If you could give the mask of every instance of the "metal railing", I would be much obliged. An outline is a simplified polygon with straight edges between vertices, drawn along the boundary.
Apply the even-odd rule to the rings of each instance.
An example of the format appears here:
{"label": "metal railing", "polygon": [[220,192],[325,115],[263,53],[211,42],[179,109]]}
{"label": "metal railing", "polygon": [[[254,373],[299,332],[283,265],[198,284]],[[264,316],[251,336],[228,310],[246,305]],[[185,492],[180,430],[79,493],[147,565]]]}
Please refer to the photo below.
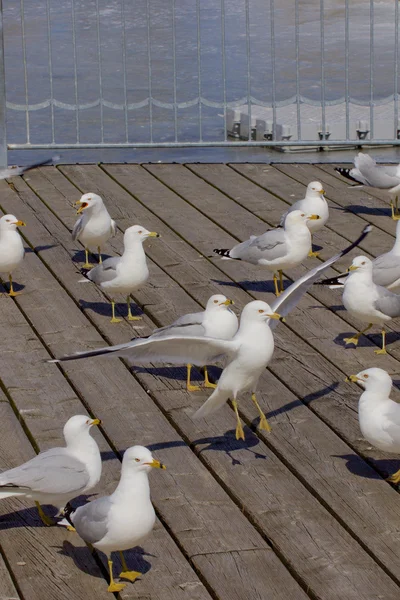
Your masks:
{"label": "metal railing", "polygon": [[7,149],[60,148],[221,146],[263,145],[296,148],[383,144],[399,145],[398,79],[399,13],[398,2],[379,3],[379,12],[373,0],[219,0],[79,0],[34,0],[2,0],[0,20],[0,164],[6,161]]}

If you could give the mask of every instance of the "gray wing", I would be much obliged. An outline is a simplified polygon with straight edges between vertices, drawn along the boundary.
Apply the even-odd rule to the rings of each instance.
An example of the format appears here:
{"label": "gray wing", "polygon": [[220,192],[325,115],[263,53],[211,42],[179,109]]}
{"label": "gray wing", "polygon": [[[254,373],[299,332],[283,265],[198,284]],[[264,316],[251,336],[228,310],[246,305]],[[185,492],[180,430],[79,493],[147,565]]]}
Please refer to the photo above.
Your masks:
{"label": "gray wing", "polygon": [[[283,317],[287,315],[299,302],[314,282],[333,264],[343,256],[349,252],[355,247],[359,245],[372,229],[372,225],[367,225],[364,229],[359,237],[350,245],[342,251],[307,273],[292,284],[271,304],[272,310],[279,313]],[[269,320],[270,329],[274,329],[279,322],[276,320]]]}
{"label": "gray wing", "polygon": [[374,304],[375,308],[384,314],[393,318],[400,316],[400,296],[393,293],[388,290],[384,287],[378,286],[379,293],[379,297]]}
{"label": "gray wing", "polygon": [[10,178],[14,176],[21,175],[30,170],[42,166],[52,164],[60,159],[60,156],[56,155],[51,158],[47,160],[30,164],[22,167],[14,166],[4,168],[0,170],[0,179]]}
{"label": "gray wing", "polygon": [[83,215],[81,215],[79,219],[76,222],[73,229],[72,234],[72,238],[75,242],[78,239],[83,229]]}
{"label": "gray wing", "polygon": [[101,540],[106,535],[107,531],[108,516],[112,505],[110,498],[108,497],[99,498],[83,506],[79,507],[76,511],[71,514],[71,519],[78,533],[85,541],[93,544]]}
{"label": "gray wing", "polygon": [[114,279],[117,275],[117,266],[120,260],[120,257],[110,257],[89,271],[87,274],[88,279],[98,285],[106,281],[110,281]]}
{"label": "gray wing", "polygon": [[373,262],[373,280],[375,284],[385,287],[393,283],[400,278],[400,262],[399,258],[389,252],[376,258]]}
{"label": "gray wing", "polygon": [[202,323],[204,316],[204,311],[201,312],[183,315],[170,325],[155,330],[149,338],[162,337],[170,335],[197,336],[205,336],[205,329]]}
{"label": "gray wing", "polygon": [[259,260],[264,259],[270,261],[285,256],[287,249],[284,229],[277,228],[275,229],[269,230],[260,236],[253,236],[248,240],[234,247],[229,253],[230,257],[243,260],[254,264],[258,264]]}
{"label": "gray wing", "polygon": [[55,448],[38,455],[29,461],[20,466],[0,474],[0,487],[16,487],[40,492],[61,494],[78,492],[86,487],[89,480],[89,476],[84,464],[68,454],[64,448]]}
{"label": "gray wing", "polygon": [[[400,184],[400,179],[396,174],[397,167],[393,167],[389,168],[382,165],[377,165],[373,158],[363,153],[359,153],[356,157],[354,161],[356,168],[354,171],[355,173],[359,172],[364,180],[363,182],[372,187],[383,189],[389,189]],[[353,170],[349,173],[353,176]],[[357,180],[362,180],[359,176]]]}

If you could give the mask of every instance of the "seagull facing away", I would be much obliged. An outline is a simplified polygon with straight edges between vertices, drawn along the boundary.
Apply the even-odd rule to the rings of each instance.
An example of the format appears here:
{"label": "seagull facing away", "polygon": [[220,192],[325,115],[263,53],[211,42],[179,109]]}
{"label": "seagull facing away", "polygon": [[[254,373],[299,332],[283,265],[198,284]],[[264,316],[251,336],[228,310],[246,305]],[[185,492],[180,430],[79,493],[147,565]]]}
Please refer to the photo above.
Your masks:
{"label": "seagull facing away", "polygon": [[89,262],[89,250],[95,248],[98,250],[99,263],[102,263],[101,248],[108,240],[108,239],[116,234],[116,223],[111,218],[100,196],[93,193],[88,193],[83,195],[74,205],[80,205],[77,212],[80,216],[76,222],[72,232],[72,239],[80,241],[84,245],[86,261],[83,267],[88,269],[92,266]]}
{"label": "seagull facing away", "polygon": [[[176,334],[184,336],[200,336],[211,337],[226,340],[232,339],[238,329],[239,324],[237,316],[229,307],[235,303],[221,294],[217,294],[210,297],[207,303],[205,311],[184,315],[168,326],[157,329],[154,332],[148,339],[159,338]],[[190,392],[198,391],[202,388],[191,384],[191,371],[192,365],[187,363],[187,390]],[[204,386],[208,388],[216,388],[216,384],[209,382],[207,367],[205,365],[204,370]]]}
{"label": "seagull facing away", "polygon": [[140,572],[129,570],[122,552],[141,544],[146,539],[153,529],[156,517],[151,501],[148,474],[152,468],[166,469],[159,461],[154,459],[150,451],[142,446],[133,446],[125,451],[123,458],[119,484],[113,493],[109,496],[98,498],[74,511],[69,505],[65,512],[67,518],[83,540],[107,555],[110,577],[109,592],[120,592],[127,584],[115,583],[112,570],[113,564],[111,557],[112,551],[119,551],[123,569],[119,577],[132,581],[141,576]]}
{"label": "seagull facing away", "polygon": [[398,209],[398,197],[400,190],[400,164],[395,166],[378,165],[374,159],[370,156],[360,152],[354,159],[355,168],[351,169],[338,167],[334,169],[348,179],[368,187],[372,187],[380,189],[387,189],[391,197],[391,202],[392,216],[393,220],[400,220],[400,215]]}
{"label": "seagull facing away", "polygon": [[[362,435],[367,441],[380,450],[391,453],[400,453],[400,405],[389,398],[392,386],[392,379],[386,371],[380,368],[370,368],[360,372],[356,375],[351,375],[345,380],[360,384],[365,390],[360,397],[358,407],[359,423]],[[400,483],[400,469],[386,480],[396,484]]]}
{"label": "seagull facing away", "polygon": [[[311,234],[307,224],[311,220],[317,220],[321,217],[316,214],[307,214],[298,209],[287,214],[283,229],[277,228],[269,230],[260,236],[251,236],[250,239],[235,246],[231,249],[213,249],[215,253],[220,255],[225,259],[241,260],[256,265],[264,267],[273,272],[273,277],[276,296],[283,292],[283,269],[291,268],[300,264],[308,255],[311,250]],[[278,282],[277,271],[280,279],[280,289],[278,289]]]}
{"label": "seagull facing away", "polygon": [[[295,202],[282,216],[280,222],[280,226],[284,226],[285,220],[288,214],[296,210],[299,210],[307,214],[314,214],[319,216],[319,220],[310,220],[306,222],[311,234],[320,230],[326,223],[329,217],[329,209],[328,204],[324,196],[325,192],[322,184],[318,181],[312,181],[307,187],[305,198]],[[320,252],[314,252],[310,249],[308,256],[311,257],[317,257]]]}
{"label": "seagull facing away", "polygon": [[[140,225],[135,225],[126,229],[124,236],[124,251],[122,256],[108,258],[103,262],[92,269],[88,272],[82,271],[86,278],[97,285],[112,297],[117,293],[127,294],[128,320],[132,321],[141,319],[141,317],[132,315],[130,303],[130,294],[143,285],[147,280],[149,276],[149,272],[146,261],[146,256],[143,247],[143,241],[149,237],[160,237],[158,233],[149,231]],[[115,301],[111,298],[112,314],[111,322],[116,323],[123,320],[115,317]]]}
{"label": "seagull facing away", "polygon": [[8,274],[10,286],[9,295],[13,297],[19,294],[21,292],[15,292],[13,288],[12,273],[20,264],[24,257],[25,251],[22,239],[16,227],[25,226],[24,222],[17,219],[13,214],[7,214],[0,218],[0,273]]}
{"label": "seagull facing away", "polygon": [[100,452],[97,444],[90,434],[91,427],[102,423],[97,419],[92,419],[83,415],[75,415],[68,420],[64,427],[63,432],[66,446],[51,449],[41,453],[27,462],[13,469],[0,473],[0,499],[15,496],[23,497],[34,500],[42,522],[46,525],[54,524],[53,520],[44,513],[41,504],[54,504],[62,512],[67,503],[72,499],[90,490],[99,482],[102,468]]}
{"label": "seagull facing away", "polygon": [[145,364],[158,362],[177,364],[188,363],[200,366],[213,363],[225,357],[228,363],[224,369],[214,392],[196,414],[197,417],[208,415],[221,406],[230,397],[237,419],[236,437],[244,439],[244,433],[239,417],[236,398],[240,392],[251,390],[252,399],[260,415],[260,427],[269,432],[270,427],[254,393],[260,376],[273,354],[274,344],[272,332],[281,316],[286,316],[298,303],[317,278],[336,261],[349,252],[366,237],[372,227],[368,225],[356,241],[345,249],[301,277],[282,293],[270,307],[266,302],[256,301],[250,302],[243,309],[238,332],[231,340],[224,340],[207,337],[175,335],[166,335],[161,337],[139,338],[117,345],[73,354],[48,362],[61,362],[99,356],[127,357],[136,364]]}
{"label": "seagull facing away", "polygon": [[[396,239],[394,245],[390,251],[379,256],[372,261],[372,265],[373,269],[372,274],[373,282],[378,285],[385,287],[389,290],[396,293],[400,293],[400,220],[396,226]],[[348,272],[335,277],[327,279],[316,283],[319,285],[323,285],[327,286],[331,289],[343,288],[344,282],[348,276]]]}
{"label": "seagull facing away", "polygon": [[390,321],[394,318],[400,316],[400,297],[381,286],[377,285],[373,282],[373,265],[371,260],[364,256],[358,256],[353,261],[349,269],[349,275],[344,282],[344,289],[342,298],[343,304],[348,312],[358,319],[365,322],[369,323],[365,329],[349,338],[343,339],[348,344],[354,344],[356,347],[360,336],[371,328],[375,324],[382,325],[382,348],[374,352],[378,354],[386,354],[385,338],[386,334],[384,324]]}

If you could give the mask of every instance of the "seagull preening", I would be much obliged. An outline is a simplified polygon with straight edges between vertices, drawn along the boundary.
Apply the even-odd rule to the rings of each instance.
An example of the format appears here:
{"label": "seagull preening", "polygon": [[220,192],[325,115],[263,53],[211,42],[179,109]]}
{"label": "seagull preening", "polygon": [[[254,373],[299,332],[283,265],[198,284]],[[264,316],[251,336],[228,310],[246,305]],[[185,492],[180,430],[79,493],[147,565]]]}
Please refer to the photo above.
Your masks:
{"label": "seagull preening", "polygon": [[92,266],[89,262],[89,250],[97,248],[99,263],[102,263],[101,251],[101,247],[107,242],[109,238],[115,235],[116,231],[116,222],[112,220],[102,199],[99,195],[92,193],[86,193],[74,204],[79,206],[77,212],[80,216],[74,226],[72,233],[72,239],[80,241],[84,245],[86,261],[83,267],[88,269]]}
{"label": "seagull preening", "polygon": [[[200,312],[183,315],[170,325],[155,330],[148,339],[170,336],[176,334],[184,336],[192,336],[196,337],[200,336],[211,337],[226,340],[232,339],[237,332],[239,325],[238,319],[236,315],[229,307],[235,303],[221,294],[217,294],[210,297],[204,311]],[[201,390],[200,386],[191,385],[191,370],[192,366],[189,362],[187,365],[187,390],[192,392]],[[216,388],[216,384],[209,381],[207,366],[204,366],[204,387],[211,388]]]}
{"label": "seagull preening", "polygon": [[[371,444],[382,451],[400,454],[400,404],[390,399],[392,380],[389,374],[381,368],[369,368],[347,378],[347,381],[361,384],[365,390],[360,397],[358,407],[358,413],[359,423],[362,435]],[[394,484],[400,483],[400,470],[399,470],[387,479]]]}
{"label": "seagull preening", "polygon": [[[280,222],[280,226],[284,226],[287,215],[296,210],[300,210],[304,213],[318,215],[320,219],[311,219],[307,221],[307,225],[311,233],[312,234],[322,229],[328,220],[329,216],[329,209],[328,204],[324,196],[325,192],[322,184],[318,181],[312,181],[307,187],[306,194],[304,198],[295,202],[282,216]],[[320,252],[313,252],[311,248],[308,255],[310,257],[317,257]]]}
{"label": "seagull preening", "polygon": [[[251,236],[250,239],[235,246],[231,249],[216,249],[212,251],[226,259],[239,260],[263,267],[273,272],[273,278],[276,296],[283,292],[283,269],[293,268],[301,263],[311,251],[311,234],[307,222],[320,219],[318,215],[305,213],[300,210],[294,210],[293,212],[289,212],[285,219],[284,228],[277,228],[269,230],[260,236]],[[278,286],[278,272],[280,283],[280,290]]]}
{"label": "seagull preening", "polygon": [[109,496],[98,498],[74,510],[69,505],[64,512],[67,519],[84,541],[107,555],[110,577],[109,592],[120,592],[127,584],[115,583],[112,570],[113,564],[111,557],[112,551],[119,551],[123,569],[119,577],[132,581],[141,576],[140,572],[129,570],[122,552],[140,544],[146,539],[153,529],[156,517],[150,498],[150,488],[148,478],[149,471],[153,468],[165,469],[164,465],[153,458],[151,452],[143,446],[134,446],[126,450],[123,457],[120,481],[114,492]]}
{"label": "seagull preening", "polygon": [[12,272],[20,265],[24,257],[25,251],[23,241],[16,227],[26,226],[24,222],[17,219],[13,214],[7,214],[0,218],[0,273],[8,275],[9,283],[10,284],[9,295],[13,297],[19,294],[19,292],[15,292],[13,288]]}
{"label": "seagull preening", "polygon": [[241,392],[248,391],[252,392],[252,399],[260,415],[260,427],[267,431],[271,430],[268,422],[255,396],[255,392],[259,378],[272,357],[274,348],[274,341],[272,331],[280,318],[286,316],[297,304],[317,278],[338,259],[349,252],[362,241],[372,228],[368,224],[356,241],[344,250],[307,273],[295,282],[273,302],[272,307],[261,301],[252,301],[244,307],[241,316],[239,330],[231,340],[224,340],[207,337],[185,336],[178,334],[135,339],[118,345],[73,354],[48,362],[60,362],[99,356],[127,357],[135,364],[147,364],[156,362],[177,364],[188,363],[200,366],[213,363],[224,357],[228,363],[222,373],[216,388],[211,396],[197,412],[195,416],[200,417],[210,414],[231,398],[237,421],[236,437],[245,439],[237,408],[237,397]]}
{"label": "seagull preening", "polygon": [[141,317],[132,315],[130,301],[130,294],[143,285],[147,280],[149,276],[149,272],[143,247],[143,242],[149,237],[160,237],[158,233],[149,231],[140,225],[135,225],[126,229],[124,236],[124,251],[122,256],[110,257],[89,271],[83,270],[82,272],[88,280],[94,283],[111,296],[112,315],[111,322],[116,323],[123,320],[115,317],[115,304],[114,295],[118,293],[126,295],[126,299],[128,310],[128,320],[132,321],[141,319]]}
{"label": "seagull preening", "polygon": [[88,492],[99,482],[102,468],[100,452],[97,444],[90,434],[91,427],[100,424],[100,420],[81,415],[75,415],[68,420],[64,427],[63,432],[66,446],[54,448],[41,453],[27,462],[13,469],[0,473],[0,499],[15,496],[23,497],[33,500],[37,507],[42,522],[46,525],[54,524],[51,518],[44,513],[41,504],[53,504],[62,512],[69,501],[83,493]]}
{"label": "seagull preening", "polygon": [[378,165],[374,159],[370,156],[360,152],[354,159],[355,168],[349,169],[336,167],[335,170],[348,179],[355,182],[368,187],[372,187],[380,189],[387,189],[391,198],[392,219],[399,220],[400,216],[398,210],[398,197],[400,190],[400,165],[390,166],[382,165]]}

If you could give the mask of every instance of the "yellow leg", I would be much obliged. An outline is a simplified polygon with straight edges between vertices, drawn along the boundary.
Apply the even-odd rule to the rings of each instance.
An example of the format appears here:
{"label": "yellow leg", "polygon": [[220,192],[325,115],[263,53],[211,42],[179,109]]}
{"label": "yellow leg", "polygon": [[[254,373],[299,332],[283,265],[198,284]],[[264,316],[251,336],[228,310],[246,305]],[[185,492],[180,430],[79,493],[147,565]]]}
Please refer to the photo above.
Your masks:
{"label": "yellow leg", "polygon": [[39,502],[35,501],[35,504],[37,508],[38,512],[39,515],[43,523],[47,526],[55,525],[55,522],[49,517],[45,514]]}
{"label": "yellow leg", "polygon": [[117,323],[122,321],[122,319],[118,318],[116,318],[115,313],[115,303],[112,299],[111,301],[112,311],[112,317],[110,321],[112,323]]}
{"label": "yellow leg", "polygon": [[283,279],[283,274],[282,270],[277,271],[279,272],[280,284],[280,292],[281,294],[284,290]]}
{"label": "yellow leg", "polygon": [[110,577],[110,583],[108,588],[108,592],[119,592],[123,590],[126,586],[126,584],[118,584],[114,582],[112,570],[113,563],[110,557],[108,560],[109,571]]}
{"label": "yellow leg", "polygon": [[130,321],[134,321],[141,320],[141,317],[132,315],[131,311],[130,296],[128,295],[126,300],[128,309],[128,320]]}
{"label": "yellow leg", "polygon": [[200,391],[200,386],[192,385],[191,382],[191,370],[192,366],[191,364],[187,364],[187,391],[192,392],[196,391]]}
{"label": "yellow leg", "polygon": [[20,294],[22,292],[18,292],[14,291],[13,287],[12,276],[13,275],[9,274],[9,280],[10,286],[9,295],[10,297],[14,297]]}
{"label": "yellow leg", "polygon": [[396,484],[400,483],[400,470],[398,471],[389,477],[388,476],[387,481],[392,483]]}
{"label": "yellow leg", "polygon": [[264,413],[258,403],[255,393],[254,394],[253,392],[251,397],[259,413],[260,417],[259,429],[269,432],[271,431],[271,426],[270,426]]}
{"label": "yellow leg", "polygon": [[273,276],[273,280],[275,288],[275,293],[277,297],[281,294],[280,293],[278,286],[278,279],[276,273],[274,273]]}
{"label": "yellow leg", "polygon": [[75,527],[74,527],[70,525],[69,525],[65,528],[69,531],[72,532],[76,532],[76,531]]}
{"label": "yellow leg", "polygon": [[358,345],[359,337],[367,331],[372,327],[372,326],[371,322],[364,330],[353,335],[352,337],[348,338],[344,338],[344,342],[346,342],[346,344],[353,344],[356,346]]}
{"label": "yellow leg", "polygon": [[377,354],[387,354],[386,347],[386,333],[384,328],[382,328],[382,348],[374,351]]}
{"label": "yellow leg", "polygon": [[391,206],[392,214],[392,219],[396,221],[396,220],[400,220],[400,217],[398,209],[398,196],[396,196],[395,199],[394,204],[392,199],[390,205]]}
{"label": "yellow leg", "polygon": [[124,570],[120,573],[119,577],[127,579],[133,582],[139,577],[143,574],[142,573],[135,571],[129,571],[123,554],[121,551],[119,552],[123,569]]}
{"label": "yellow leg", "polygon": [[308,256],[310,258],[318,257],[320,253],[321,252],[314,252],[311,247],[309,251]]}
{"label": "yellow leg", "polygon": [[97,247],[98,251],[98,261],[100,265],[102,263],[101,248],[100,246]]}
{"label": "yellow leg", "polygon": [[83,268],[91,268],[93,266],[90,262],[89,264],[89,251],[86,247],[85,249],[85,261],[86,259],[84,266],[83,264]]}
{"label": "yellow leg", "polygon": [[208,371],[206,365],[204,368],[204,386],[207,388],[211,388],[215,389],[217,386],[217,385],[209,381],[208,375]]}
{"label": "yellow leg", "polygon": [[237,420],[236,431],[236,440],[240,439],[245,440],[245,436],[243,428],[240,419],[238,411],[237,402],[236,400],[232,400],[232,404],[236,415]]}

